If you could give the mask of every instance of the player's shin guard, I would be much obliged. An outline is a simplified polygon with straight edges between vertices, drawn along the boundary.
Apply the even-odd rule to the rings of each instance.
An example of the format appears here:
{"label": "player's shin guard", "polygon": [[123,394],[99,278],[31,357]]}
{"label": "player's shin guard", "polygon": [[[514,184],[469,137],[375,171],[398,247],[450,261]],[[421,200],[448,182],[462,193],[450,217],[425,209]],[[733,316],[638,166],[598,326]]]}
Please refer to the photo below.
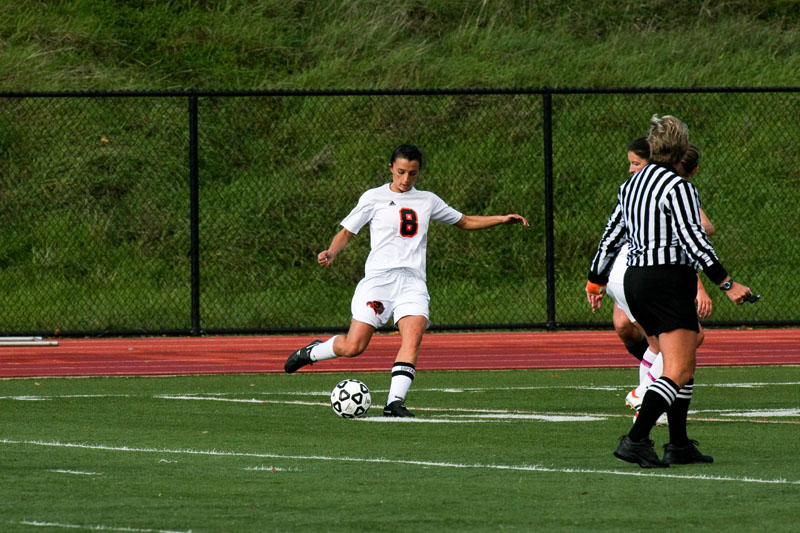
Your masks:
{"label": "player's shin guard", "polygon": [[643,398],[643,402],[637,418],[629,434],[630,439],[635,442],[640,442],[648,438],[651,430],[660,415],[667,411],[674,402],[679,392],[679,387],[670,379],[662,376],[649,387]]}
{"label": "player's shin guard", "polygon": [[687,417],[693,391],[693,378],[684,387],[679,390],[676,399],[667,411],[669,425],[670,443],[676,446],[685,446],[690,442],[687,433]]}
{"label": "player's shin guard", "polygon": [[414,365],[410,363],[398,362],[393,364],[390,389],[386,403],[387,405],[397,400],[404,401],[408,391],[414,379],[416,371]]}

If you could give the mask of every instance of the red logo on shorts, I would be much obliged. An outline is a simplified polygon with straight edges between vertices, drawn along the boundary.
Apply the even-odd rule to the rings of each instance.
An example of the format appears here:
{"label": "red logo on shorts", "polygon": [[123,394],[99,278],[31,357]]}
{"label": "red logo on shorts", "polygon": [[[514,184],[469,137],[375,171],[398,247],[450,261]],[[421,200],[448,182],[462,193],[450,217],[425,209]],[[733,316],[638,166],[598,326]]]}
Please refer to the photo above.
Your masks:
{"label": "red logo on shorts", "polygon": [[385,308],[382,302],[378,301],[371,301],[366,303],[366,305],[372,308],[377,315],[381,315],[385,310]]}

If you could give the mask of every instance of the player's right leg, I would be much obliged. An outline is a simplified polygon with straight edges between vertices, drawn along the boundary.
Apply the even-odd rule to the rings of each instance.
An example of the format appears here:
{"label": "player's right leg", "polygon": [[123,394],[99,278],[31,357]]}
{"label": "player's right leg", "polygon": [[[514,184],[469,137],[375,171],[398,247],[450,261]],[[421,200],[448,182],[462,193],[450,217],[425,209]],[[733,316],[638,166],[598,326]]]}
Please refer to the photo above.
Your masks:
{"label": "player's right leg", "polygon": [[644,353],[648,346],[648,342],[646,337],[630,318],[627,311],[621,307],[620,302],[615,301],[612,318],[613,325],[618,336],[623,343],[627,351],[633,355],[637,360],[641,361]]}
{"label": "player's right leg", "polygon": [[340,357],[354,357],[360,355],[367,347],[375,330],[386,323],[393,310],[393,304],[386,286],[391,285],[391,281],[378,277],[362,279],[356,287],[351,303],[351,312],[353,317],[348,333],[343,336],[338,335],[330,338],[326,342],[315,341],[293,353],[287,360],[285,364],[285,373],[293,373],[304,366],[313,364],[318,361]]}
{"label": "player's right leg", "polygon": [[323,342],[316,340],[304,347],[299,349],[290,355],[285,364],[285,373],[292,373],[305,366],[313,364],[318,361],[342,357],[354,357],[363,353],[370,341],[375,330],[374,326],[353,319],[348,334],[334,336]]}
{"label": "player's right leg", "polygon": [[293,352],[285,362],[284,369],[286,373],[293,373],[303,367],[313,363],[310,357],[311,351],[322,342],[319,340],[314,340],[309,344]]}

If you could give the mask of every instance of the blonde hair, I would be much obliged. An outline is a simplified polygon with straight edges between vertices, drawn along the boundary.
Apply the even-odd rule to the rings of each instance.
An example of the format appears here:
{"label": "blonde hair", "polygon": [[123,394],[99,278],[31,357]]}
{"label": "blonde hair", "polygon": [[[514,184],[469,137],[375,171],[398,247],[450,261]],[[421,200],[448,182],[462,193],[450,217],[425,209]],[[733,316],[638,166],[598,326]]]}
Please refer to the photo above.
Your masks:
{"label": "blonde hair", "polygon": [[650,148],[650,161],[671,164],[678,164],[686,153],[688,146],[688,126],[676,117],[668,115],[661,117],[653,115],[650,120],[650,127],[647,138]]}

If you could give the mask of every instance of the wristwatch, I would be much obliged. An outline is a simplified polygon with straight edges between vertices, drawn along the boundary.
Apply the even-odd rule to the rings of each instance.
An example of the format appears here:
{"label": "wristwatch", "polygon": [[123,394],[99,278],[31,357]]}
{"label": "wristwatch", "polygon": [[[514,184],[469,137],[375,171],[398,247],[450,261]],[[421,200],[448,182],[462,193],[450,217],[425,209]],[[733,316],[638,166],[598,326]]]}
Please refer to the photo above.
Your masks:
{"label": "wristwatch", "polygon": [[733,284],[733,279],[730,279],[726,281],[721,285],[720,286],[721,290],[726,291],[727,291],[731,289]]}

